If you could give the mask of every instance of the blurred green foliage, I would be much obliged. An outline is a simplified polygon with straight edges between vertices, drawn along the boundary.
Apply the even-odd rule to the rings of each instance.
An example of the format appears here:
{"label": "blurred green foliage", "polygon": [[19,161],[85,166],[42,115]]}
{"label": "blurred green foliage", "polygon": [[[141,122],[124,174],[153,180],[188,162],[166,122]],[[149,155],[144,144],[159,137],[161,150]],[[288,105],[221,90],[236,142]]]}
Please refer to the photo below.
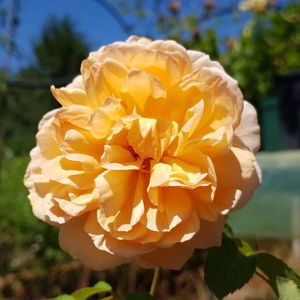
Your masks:
{"label": "blurred green foliage", "polygon": [[[15,80],[22,81],[29,83],[50,82],[54,79],[60,79],[68,82],[79,73],[82,60],[88,56],[88,45],[83,36],[75,31],[72,21],[67,18],[59,19],[52,17],[46,23],[40,39],[33,45],[35,58],[35,62],[22,70],[15,76]],[[0,104],[5,114],[1,115],[1,128],[4,129],[4,135],[6,151],[15,155],[19,155],[24,153],[28,153],[35,143],[35,134],[38,122],[45,113],[59,106],[59,105],[50,93],[50,86],[46,89],[41,88],[31,89],[26,89],[15,86],[5,86],[6,76],[0,77],[0,83],[3,87],[0,92]]]}
{"label": "blurred green foliage", "polygon": [[214,30],[207,30],[201,35],[194,35],[190,41],[184,43],[187,48],[200,50],[209,54],[211,58],[219,60],[230,75],[237,79],[245,97],[256,105],[263,98],[276,94],[276,77],[291,72],[296,71],[300,69],[300,3],[294,3],[289,5],[280,11],[267,11],[263,13],[258,13],[252,12],[253,16],[246,25],[241,36],[237,39],[231,38],[227,40],[227,51],[221,53],[218,49],[219,41]]}
{"label": "blurred green foliage", "polygon": [[239,40],[235,42],[229,51],[223,55],[222,60],[223,64],[230,74],[234,76],[238,81],[244,93],[245,97],[255,103],[267,96],[276,94],[276,76],[286,74],[300,69],[300,3],[295,3],[288,6],[278,13],[277,11],[264,14],[255,14],[251,20],[244,29],[243,33]]}
{"label": "blurred green foliage", "polygon": [[[51,17],[44,27],[40,41],[34,45],[34,51],[37,61],[37,66],[33,67],[50,78],[60,78],[66,76],[74,76],[79,74],[81,61],[87,57],[89,48],[85,40],[82,35],[75,32],[74,29],[75,28],[69,18],[58,19],[53,17]],[[27,72],[32,69],[27,69],[22,71],[22,75],[25,76],[24,72]]]}

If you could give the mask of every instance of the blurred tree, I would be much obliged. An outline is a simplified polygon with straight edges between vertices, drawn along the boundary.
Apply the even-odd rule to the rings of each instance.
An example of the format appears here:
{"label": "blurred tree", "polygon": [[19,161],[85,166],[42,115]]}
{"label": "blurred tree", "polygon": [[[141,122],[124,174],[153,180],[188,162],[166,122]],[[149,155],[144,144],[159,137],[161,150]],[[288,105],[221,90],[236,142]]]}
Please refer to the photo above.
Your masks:
{"label": "blurred tree", "polygon": [[82,35],[74,31],[74,27],[70,19],[66,17],[62,19],[51,17],[44,27],[42,35],[39,41],[34,46],[34,51],[37,61],[37,69],[50,78],[58,78],[64,76],[73,76],[79,73],[79,68],[82,60],[87,57],[89,48]]}
{"label": "blurred tree", "polygon": [[6,1],[0,0],[0,48],[3,48],[4,58],[0,67],[8,74],[10,70],[10,59],[12,55],[18,54],[17,44],[14,38],[14,34],[19,23],[19,14],[22,0],[8,0]]}
{"label": "blurred tree", "polygon": [[205,34],[201,34],[196,26],[193,31],[193,37],[191,40],[187,41],[181,41],[182,44],[188,49],[200,50],[210,55],[210,58],[214,60],[219,60],[219,54],[218,41],[217,36],[215,30],[211,29],[206,29],[204,33]]}
{"label": "blurred tree", "polygon": [[276,74],[284,74],[291,71],[300,69],[300,2],[289,5],[280,13],[272,13],[269,17],[271,21],[272,26],[267,30],[267,37],[268,43],[270,47],[270,53],[273,59],[273,63],[276,67]]}
{"label": "blurred tree", "polygon": [[[14,77],[17,82],[12,81],[7,90],[5,114],[2,120],[2,125],[5,130],[5,144],[9,152],[11,149],[14,154],[28,153],[35,143],[35,134],[38,122],[45,113],[50,110],[59,106],[50,93],[50,83],[55,79],[68,79],[69,81],[80,72],[80,65],[82,60],[87,57],[89,48],[87,43],[82,35],[76,32],[70,19],[66,18],[59,19],[55,18],[50,18],[46,23],[39,40],[33,46],[34,48],[35,62],[22,70]],[[41,81],[49,84],[49,89],[25,89],[18,86],[18,81],[33,83],[38,87]]]}
{"label": "blurred tree", "polygon": [[220,59],[224,66],[233,77],[237,79],[244,93],[245,97],[255,103],[264,97],[276,94],[275,77],[290,72],[300,69],[300,3],[295,3],[287,6],[281,11],[273,11],[262,13],[253,12],[253,16],[245,28],[239,40],[229,45],[228,52],[222,54]]}

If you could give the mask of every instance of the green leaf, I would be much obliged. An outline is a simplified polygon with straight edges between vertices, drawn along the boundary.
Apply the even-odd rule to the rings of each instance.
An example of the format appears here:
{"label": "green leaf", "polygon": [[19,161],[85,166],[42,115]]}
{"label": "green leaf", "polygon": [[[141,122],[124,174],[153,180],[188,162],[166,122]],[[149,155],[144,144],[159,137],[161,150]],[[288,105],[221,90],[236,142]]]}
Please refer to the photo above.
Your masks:
{"label": "green leaf", "polygon": [[205,266],[205,280],[208,286],[216,296],[220,299],[242,287],[243,285],[249,281],[255,271],[255,256],[249,256],[247,257],[240,254],[234,241],[223,236],[222,247],[214,247],[209,249]]}
{"label": "green leaf", "polygon": [[103,289],[103,292],[107,292],[112,290],[112,287],[107,283],[103,281],[101,281],[97,282],[94,286],[96,288]]}
{"label": "green leaf", "polygon": [[241,254],[246,256],[255,255],[256,253],[252,248],[250,244],[247,242],[243,240],[239,239],[235,239],[235,242],[239,251]]}
{"label": "green leaf", "polygon": [[47,298],[47,300],[76,300],[75,298],[67,294],[64,294],[60,295],[54,298]]}
{"label": "green leaf", "polygon": [[224,227],[224,235],[229,238],[234,238],[234,234],[232,228],[226,223]]}
{"label": "green leaf", "polygon": [[272,288],[277,295],[279,295],[276,282],[278,276],[287,279],[294,281],[294,282],[299,289],[300,287],[300,278],[298,274],[286,264],[281,260],[267,253],[259,253],[255,255],[256,257],[256,264],[259,269],[268,276]]}
{"label": "green leaf", "polygon": [[224,233],[223,233],[226,237],[234,240],[239,251],[242,255],[249,256],[255,254],[255,251],[254,251],[249,243],[241,239],[235,238],[232,228],[227,224],[225,224],[224,229]]}
{"label": "green leaf", "polygon": [[147,293],[143,292],[137,292],[131,293],[127,292],[123,292],[122,295],[125,299],[126,300],[154,300],[154,297]]}
{"label": "green leaf", "polygon": [[276,283],[278,291],[279,296],[279,300],[300,300],[300,290],[297,286],[294,281],[280,277],[277,277],[276,279]]}
{"label": "green leaf", "polygon": [[103,281],[100,281],[97,283],[92,287],[88,287],[80,289],[72,293],[71,296],[74,298],[72,299],[80,300],[84,300],[93,295],[103,292],[108,292],[112,290],[112,287],[107,283]]}
{"label": "green leaf", "polygon": [[198,22],[198,17],[193,15],[189,15],[191,16],[186,16],[183,20],[183,28],[188,31],[191,30],[197,26]]}

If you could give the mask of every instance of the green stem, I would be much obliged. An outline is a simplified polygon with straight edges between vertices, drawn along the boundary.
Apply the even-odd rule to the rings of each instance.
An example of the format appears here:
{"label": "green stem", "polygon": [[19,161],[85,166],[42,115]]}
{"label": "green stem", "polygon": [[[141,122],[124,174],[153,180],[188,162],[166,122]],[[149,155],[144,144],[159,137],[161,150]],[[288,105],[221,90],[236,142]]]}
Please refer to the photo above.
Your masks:
{"label": "green stem", "polygon": [[150,291],[150,295],[154,297],[155,293],[159,278],[160,268],[158,267],[156,267],[154,273],[151,286]]}

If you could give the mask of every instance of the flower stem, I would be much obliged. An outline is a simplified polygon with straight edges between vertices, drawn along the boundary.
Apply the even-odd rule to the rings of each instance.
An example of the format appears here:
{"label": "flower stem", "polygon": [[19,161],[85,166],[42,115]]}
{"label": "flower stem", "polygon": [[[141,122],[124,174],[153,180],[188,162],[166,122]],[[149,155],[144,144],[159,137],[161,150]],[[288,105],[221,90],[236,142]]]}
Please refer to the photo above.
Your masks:
{"label": "flower stem", "polygon": [[259,272],[257,271],[255,271],[255,274],[261,278],[269,285],[270,285],[270,281],[263,275]]}
{"label": "flower stem", "polygon": [[156,288],[158,283],[159,278],[160,268],[158,267],[156,267],[154,273],[151,286],[150,291],[150,295],[153,296],[155,295]]}

